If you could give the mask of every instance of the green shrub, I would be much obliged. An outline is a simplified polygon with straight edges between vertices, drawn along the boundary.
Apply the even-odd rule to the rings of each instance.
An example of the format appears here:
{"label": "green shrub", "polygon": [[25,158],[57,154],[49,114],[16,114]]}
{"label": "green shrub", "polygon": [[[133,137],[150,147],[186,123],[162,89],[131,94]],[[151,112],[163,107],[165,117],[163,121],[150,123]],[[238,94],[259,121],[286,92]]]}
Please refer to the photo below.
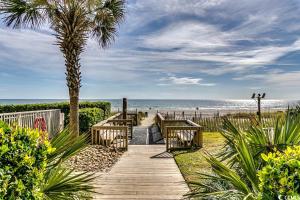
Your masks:
{"label": "green shrub", "polygon": [[85,109],[80,109],[79,114],[79,128],[81,133],[84,133],[88,132],[93,125],[103,120],[104,120],[105,116],[104,117],[104,112],[98,108],[83,108]]}
{"label": "green shrub", "polygon": [[[44,110],[51,109],[60,109],[65,115],[66,117],[69,113],[69,103],[67,102],[63,102],[61,103],[55,103],[35,104],[28,104],[8,105],[0,105],[0,113],[1,113],[22,112],[27,111]],[[80,102],[79,105],[80,108],[97,108],[102,109],[106,117],[110,115],[111,106],[111,102],[98,101],[96,102]]]}
{"label": "green shrub", "polygon": [[1,121],[0,122],[0,199],[18,200],[29,199],[42,199],[43,193],[40,188],[44,181],[44,176],[46,172],[47,160],[47,156],[54,151],[47,139],[41,139],[47,136],[41,137],[41,136],[38,130],[33,130],[22,128],[11,129],[8,125]]}
{"label": "green shrub", "polygon": [[278,151],[274,153],[262,154],[262,157],[266,164],[258,173],[258,176],[260,181],[259,188],[261,193],[260,194],[261,199],[290,199],[294,198],[299,197],[300,191],[300,146],[296,146],[292,148],[288,147],[283,153]]}

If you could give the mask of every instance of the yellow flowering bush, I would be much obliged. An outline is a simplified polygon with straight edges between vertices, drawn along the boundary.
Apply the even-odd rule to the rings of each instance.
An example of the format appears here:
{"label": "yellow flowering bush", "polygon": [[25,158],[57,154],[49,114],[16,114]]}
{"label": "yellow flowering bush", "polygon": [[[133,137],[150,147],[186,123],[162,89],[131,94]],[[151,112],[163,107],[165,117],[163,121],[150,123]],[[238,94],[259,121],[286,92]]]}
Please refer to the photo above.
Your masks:
{"label": "yellow flowering bush", "polygon": [[47,156],[54,151],[47,139],[43,138],[38,130],[34,130],[22,128],[12,128],[0,120],[0,199],[9,200],[39,199],[43,199],[43,193],[39,190],[44,182],[44,175],[46,171],[47,161]]}
{"label": "yellow flowering bush", "polygon": [[260,199],[299,199],[300,189],[300,146],[296,146],[294,147],[289,147],[283,152],[275,151],[274,153],[262,154],[262,158],[265,162],[265,166],[258,172],[259,181],[260,181],[259,187],[260,191]]}

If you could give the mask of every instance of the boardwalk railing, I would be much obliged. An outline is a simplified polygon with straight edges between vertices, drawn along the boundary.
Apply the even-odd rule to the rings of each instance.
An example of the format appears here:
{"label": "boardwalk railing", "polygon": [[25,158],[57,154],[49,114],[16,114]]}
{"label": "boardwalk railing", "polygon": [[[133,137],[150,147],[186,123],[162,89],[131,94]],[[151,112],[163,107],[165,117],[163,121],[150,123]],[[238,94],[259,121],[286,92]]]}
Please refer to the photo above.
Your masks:
{"label": "boardwalk railing", "polygon": [[162,134],[166,141],[166,147],[167,151],[177,149],[179,149],[197,147],[202,147],[203,143],[203,139],[202,130],[201,126],[189,120],[172,120],[170,119],[166,120],[159,112],[156,117],[156,122]]}
{"label": "boardwalk railing", "polygon": [[[34,111],[22,112],[8,113],[0,114],[0,120],[1,120],[13,126],[15,125],[26,128],[32,128],[46,129],[49,135],[49,138],[52,138],[56,134],[63,129],[64,123],[64,117],[62,113],[61,113],[59,109],[54,109],[56,110],[48,110]],[[44,123],[42,128],[40,123]]]}
{"label": "boardwalk railing", "polygon": [[108,120],[107,123],[114,126],[127,126],[128,136],[131,140],[132,139],[133,129],[133,120],[131,119],[111,119],[113,120]]}
{"label": "boardwalk railing", "polygon": [[133,136],[132,135],[133,125],[133,120],[131,119],[120,119],[120,113],[117,114],[107,119],[96,124],[92,127],[91,134],[91,140],[92,144],[97,144],[102,145],[108,147],[114,147],[117,149],[123,149],[127,150],[128,148],[128,138]]}
{"label": "boardwalk railing", "polygon": [[[139,124],[138,113],[137,111],[129,111],[128,113],[127,111],[126,119],[132,120],[133,126],[137,126]],[[119,113],[117,117],[114,118],[116,119],[123,119],[123,117],[122,113]]]}

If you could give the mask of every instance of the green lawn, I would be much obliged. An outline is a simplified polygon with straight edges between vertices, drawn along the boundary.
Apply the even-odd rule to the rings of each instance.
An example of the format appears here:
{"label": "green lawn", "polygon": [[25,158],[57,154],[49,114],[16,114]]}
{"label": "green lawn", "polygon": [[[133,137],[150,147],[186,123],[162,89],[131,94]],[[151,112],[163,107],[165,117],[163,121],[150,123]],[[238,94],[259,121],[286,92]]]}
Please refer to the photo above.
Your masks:
{"label": "green lawn", "polygon": [[201,172],[210,171],[210,167],[203,157],[202,152],[206,151],[212,154],[216,152],[222,148],[224,139],[222,137],[218,132],[204,132],[203,139],[204,137],[204,145],[202,149],[194,151],[190,150],[181,151],[177,151],[173,152],[175,156],[174,156],[178,166],[186,181],[195,181],[197,180],[197,176],[196,172]]}

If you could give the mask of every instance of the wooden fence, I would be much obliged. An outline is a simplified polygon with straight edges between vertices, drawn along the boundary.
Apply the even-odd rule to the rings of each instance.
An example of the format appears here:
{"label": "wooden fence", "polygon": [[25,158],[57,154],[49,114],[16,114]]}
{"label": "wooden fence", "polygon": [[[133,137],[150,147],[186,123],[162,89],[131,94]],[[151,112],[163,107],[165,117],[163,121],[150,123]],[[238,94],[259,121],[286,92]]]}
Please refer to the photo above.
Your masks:
{"label": "wooden fence", "polygon": [[51,138],[62,130],[64,125],[64,117],[62,113],[61,113],[59,109],[54,109],[56,110],[46,110],[36,111],[22,112],[8,113],[0,114],[0,120],[1,120],[13,126],[15,125],[26,128],[37,128],[42,129],[41,125],[39,124],[43,123],[45,127],[44,127],[48,133],[49,134],[49,138]]}
{"label": "wooden fence", "polygon": [[92,127],[91,134],[91,143],[93,144],[97,144],[102,145],[108,147],[114,147],[117,149],[122,149],[127,150],[128,148],[128,139],[133,136],[132,135],[133,125],[133,120],[131,119],[121,119],[121,113],[119,113],[107,119],[96,124]]}
{"label": "wooden fence", "polygon": [[156,122],[162,134],[166,141],[166,147],[167,151],[171,150],[187,148],[198,147],[202,147],[203,145],[203,137],[202,130],[201,126],[189,120],[176,120],[166,119],[159,113],[157,113],[156,120]]}
{"label": "wooden fence", "polygon": [[[195,119],[194,122],[200,125],[204,128],[204,131],[213,132],[215,132],[220,131],[220,130],[223,126],[224,117],[211,117],[209,118],[203,118]],[[252,117],[245,118],[229,117],[225,117],[234,125],[239,129],[243,130],[247,130],[251,125],[255,125],[259,123],[258,122],[256,118],[250,118]],[[275,117],[263,117],[262,119],[262,123],[264,127],[271,127],[275,125],[277,120],[277,118]]]}
{"label": "wooden fence", "polygon": [[[192,114],[193,113],[175,112],[168,112],[164,113],[158,113],[167,120],[189,120],[194,122],[202,127],[203,127],[203,131],[210,132],[215,132],[220,131],[223,125],[223,122],[225,117],[233,124],[238,128],[242,130],[244,130],[248,129],[250,125],[256,124],[258,123],[257,119],[255,115],[241,116],[227,115],[229,116],[221,116],[217,113],[211,115],[198,113]],[[269,114],[271,115],[262,116],[262,123],[264,127],[270,127],[274,126],[277,120],[277,115],[273,115]]]}

